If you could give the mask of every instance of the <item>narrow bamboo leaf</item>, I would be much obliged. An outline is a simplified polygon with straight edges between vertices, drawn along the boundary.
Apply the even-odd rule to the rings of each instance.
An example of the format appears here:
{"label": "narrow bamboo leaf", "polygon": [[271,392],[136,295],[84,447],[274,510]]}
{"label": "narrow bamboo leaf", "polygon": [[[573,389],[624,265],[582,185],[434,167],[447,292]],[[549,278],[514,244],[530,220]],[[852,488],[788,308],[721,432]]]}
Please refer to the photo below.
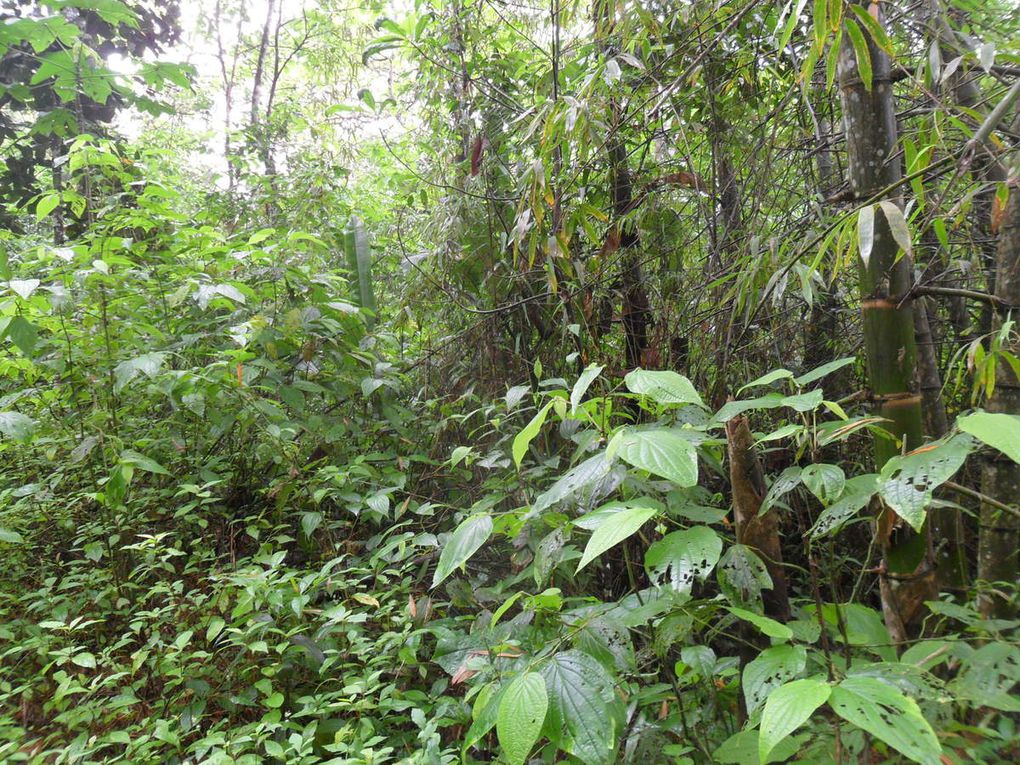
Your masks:
{"label": "narrow bamboo leaf", "polygon": [[656,515],[657,511],[652,508],[632,507],[610,515],[598,527],[589,539],[577,568],[578,572],[602,553],[636,533],[646,522]]}
{"label": "narrow bamboo leaf", "polygon": [[856,17],[858,21],[868,32],[877,45],[890,55],[894,54],[892,43],[886,31],[878,19],[871,15],[866,8],[860,5],[850,4],[849,7]]}
{"label": "narrow bamboo leaf", "polygon": [[496,726],[498,740],[510,765],[523,765],[540,734],[548,708],[548,698],[545,679],[540,673],[530,672],[516,678],[507,688],[499,704]]}
{"label": "narrow bamboo leaf", "polygon": [[487,514],[479,514],[470,517],[461,522],[443,548],[431,587],[435,587],[443,581],[457,568],[465,563],[488,539],[493,529],[493,523],[491,517]]}
{"label": "narrow bamboo leaf", "polygon": [[889,225],[893,236],[900,248],[908,255],[913,256],[912,243],[908,225],[903,213],[899,206],[889,200],[884,200],[879,203]]}
{"label": "narrow bamboo leaf", "polygon": [[873,248],[874,240],[874,207],[870,205],[861,208],[858,214],[858,247],[860,256],[866,267],[869,265],[871,253]]}
{"label": "narrow bamboo leaf", "polygon": [[866,90],[871,92],[873,84],[872,65],[870,53],[867,42],[861,29],[852,18],[844,17],[844,27],[850,39],[856,57],[860,78]]}
{"label": "narrow bamboo leaf", "polygon": [[781,686],[770,694],[765,703],[759,732],[759,763],[766,763],[770,752],[785,738],[806,722],[818,707],[827,701],[831,692],[830,685],[817,677],[793,681]]}

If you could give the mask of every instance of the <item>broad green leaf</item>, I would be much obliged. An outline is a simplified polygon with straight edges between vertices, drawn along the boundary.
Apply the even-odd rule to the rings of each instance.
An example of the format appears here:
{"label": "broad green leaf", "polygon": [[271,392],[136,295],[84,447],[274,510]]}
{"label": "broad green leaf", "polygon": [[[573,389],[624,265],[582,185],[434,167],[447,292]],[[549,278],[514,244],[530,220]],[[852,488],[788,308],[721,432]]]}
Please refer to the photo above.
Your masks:
{"label": "broad green leaf", "polygon": [[868,266],[874,243],[874,209],[873,205],[868,205],[859,209],[857,230],[858,232],[858,247],[860,256],[865,265]]}
{"label": "broad green leaf", "polygon": [[555,654],[540,670],[545,679],[549,701],[546,726],[547,735],[564,751],[589,765],[609,765],[615,761],[615,719],[611,709],[615,701],[612,680],[603,666],[588,654],[575,650]]}
{"label": "broad green leaf", "polygon": [[792,466],[785,469],[776,479],[769,488],[762,502],[760,509],[761,514],[767,513],[773,506],[778,499],[788,493],[801,483],[802,468],[798,466]]}
{"label": "broad green leaf", "polygon": [[704,580],[718,562],[723,546],[721,538],[711,529],[705,526],[696,526],[689,529],[673,532],[650,545],[645,555],[645,565],[653,581],[660,582],[668,576],[668,580],[673,589],[682,592],[690,592],[695,579]]}
{"label": "broad green leaf", "polygon": [[627,374],[624,381],[627,387],[631,392],[644,395],[661,404],[695,404],[699,406],[704,406],[701,398],[690,381],[685,377],[673,371],[655,371],[640,369],[636,369]]}
{"label": "broad green leaf", "polygon": [[604,552],[637,532],[643,524],[656,515],[657,511],[652,508],[631,507],[607,517],[595,530],[587,544],[577,568],[577,572]]}
{"label": "broad green leaf", "polygon": [[859,727],[911,759],[923,765],[940,765],[941,747],[937,737],[914,700],[882,681],[874,678],[854,676],[847,678],[832,690],[829,702],[833,710],[847,721]]}
{"label": "broad green leaf", "polygon": [[588,459],[573,468],[536,499],[532,506],[532,513],[537,513],[583,490],[591,487],[608,476],[612,468],[612,463],[603,452]]}
{"label": "broad green leaf", "polygon": [[0,527],[0,542],[12,544],[19,544],[24,542],[24,539],[20,533]]}
{"label": "broad green leaf", "polygon": [[742,620],[752,624],[768,637],[783,640],[788,640],[793,637],[793,633],[791,629],[785,625],[771,618],[737,607],[728,607],[728,609],[733,615]]}
{"label": "broad green leaf", "polygon": [[121,461],[128,463],[140,469],[151,473],[165,475],[170,475],[170,472],[156,461],[137,452],[130,450],[123,450],[120,455]]}
{"label": "broad green leaf", "polygon": [[496,727],[498,740],[510,765],[523,765],[539,736],[544,723],[548,707],[548,698],[545,679],[540,673],[530,672],[518,677],[508,685],[499,705]]}
{"label": "broad green leaf", "polygon": [[759,737],[759,763],[767,763],[770,752],[784,739],[807,721],[815,711],[819,707],[827,701],[831,692],[830,685],[817,677],[793,681],[781,686],[770,694],[765,703],[761,721]]}
{"label": "broad green leaf", "polygon": [[160,352],[150,352],[119,363],[114,369],[114,392],[119,393],[134,379],[141,374],[151,378],[158,374],[163,364],[167,354]]}
{"label": "broad green leaf", "polygon": [[570,396],[571,412],[575,414],[585,394],[592,383],[604,369],[604,366],[592,364],[585,368],[573,387]]}
{"label": "broad green leaf", "polygon": [[790,681],[806,668],[807,650],[802,646],[783,644],[767,648],[744,667],[741,684],[748,714],[753,713],[766,699],[770,693],[784,683]]}
{"label": "broad green leaf", "polygon": [[545,421],[547,415],[554,402],[550,401],[538,411],[528,423],[515,437],[512,446],[512,453],[516,466],[519,468],[523,459],[532,440],[536,437]]}
{"label": "broad green leaf", "polygon": [[631,465],[672,481],[681,487],[690,487],[697,484],[698,470],[696,451],[691,441],[674,431],[663,429],[639,430],[629,428],[621,433],[615,446],[617,455],[623,460]]}
{"label": "broad green leaf", "polygon": [[880,491],[887,504],[916,530],[920,531],[926,516],[925,510],[932,500],[934,490],[952,477],[963,464],[973,447],[972,439],[966,435],[954,435],[924,446],[908,454],[890,459],[882,469]]}
{"label": "broad green leaf", "polygon": [[842,493],[846,482],[845,475],[842,469],[836,465],[831,464],[817,463],[805,467],[801,474],[801,482],[824,504],[830,503]]}
{"label": "broad green leaf", "polygon": [[35,426],[34,420],[21,413],[13,411],[0,412],[0,435],[9,438],[20,441],[27,440],[31,435]]}
{"label": "broad green leaf", "polygon": [[436,587],[443,581],[457,568],[462,565],[488,540],[493,528],[492,518],[487,514],[475,514],[461,522],[443,548],[431,586]]}
{"label": "broad green leaf", "polygon": [[863,508],[868,505],[871,499],[879,487],[877,474],[866,474],[849,479],[846,483],[843,493],[837,501],[826,508],[819,515],[811,531],[811,538],[817,539],[833,531],[837,531]]}
{"label": "broad green leaf", "polygon": [[22,352],[26,356],[31,356],[38,339],[38,328],[21,315],[16,315],[7,322],[5,327],[0,327],[0,338],[7,336]]}
{"label": "broad green leaf", "polygon": [[1014,461],[1020,464],[1020,416],[1008,414],[984,412],[977,412],[972,414],[958,417],[956,423],[961,430],[975,437],[987,445],[999,450]]}
{"label": "broad green leaf", "polygon": [[226,624],[224,619],[218,616],[214,616],[210,620],[206,629],[205,638],[207,642],[212,642],[223,630]]}

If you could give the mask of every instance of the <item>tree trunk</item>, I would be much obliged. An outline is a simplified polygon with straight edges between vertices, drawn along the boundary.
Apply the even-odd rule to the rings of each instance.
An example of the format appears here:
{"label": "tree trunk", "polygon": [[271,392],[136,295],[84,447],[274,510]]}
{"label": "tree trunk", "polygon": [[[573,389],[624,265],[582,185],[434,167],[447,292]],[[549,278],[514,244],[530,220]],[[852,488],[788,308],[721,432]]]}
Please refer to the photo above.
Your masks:
{"label": "tree trunk", "polygon": [[[873,245],[868,261],[858,258],[865,353],[875,413],[889,421],[886,426],[908,451],[921,445],[924,430],[922,408],[915,373],[917,356],[912,301],[908,298],[912,284],[912,263],[909,255],[897,259],[899,248],[881,208],[875,214]],[[896,185],[903,179],[896,149],[898,138],[888,56],[870,39],[868,43],[873,73],[872,90],[866,89],[848,33],[844,34],[838,69],[848,153],[848,165],[852,194],[859,203],[887,189],[886,200],[902,205]],[[919,630],[924,601],[936,595],[927,529],[917,535],[886,506],[878,511],[876,531],[878,545],[883,555],[880,578],[882,601],[886,623],[894,640],[900,643]],[[900,450],[890,439],[875,439],[875,459],[878,470]]]}
{"label": "tree trunk", "polygon": [[[1017,581],[1020,526],[1016,517],[986,503],[981,506],[978,560],[978,578],[992,586],[983,592],[979,600],[981,610],[987,617],[1011,618],[1015,610],[1014,603],[995,588],[995,582],[1005,582],[1012,587]],[[997,254],[996,294],[1009,305],[1020,306],[1020,186],[1014,181],[1011,185],[1009,199],[999,231]],[[1020,465],[1000,453],[986,459],[982,472],[982,494],[1014,505],[1020,497]],[[987,411],[1020,415],[1020,380],[1010,365],[999,360],[995,389],[986,406]],[[1020,355],[1020,342],[1014,341],[1008,351]]]}

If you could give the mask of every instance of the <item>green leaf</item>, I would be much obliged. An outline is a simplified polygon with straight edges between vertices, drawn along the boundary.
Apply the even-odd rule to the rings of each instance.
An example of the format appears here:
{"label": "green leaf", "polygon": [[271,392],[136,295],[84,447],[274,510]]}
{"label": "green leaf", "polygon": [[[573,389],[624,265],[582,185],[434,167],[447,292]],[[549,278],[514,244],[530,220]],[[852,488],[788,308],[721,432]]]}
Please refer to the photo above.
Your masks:
{"label": "green leaf", "polygon": [[987,445],[999,450],[1014,461],[1020,464],[1020,416],[1000,413],[977,412],[972,414],[958,417],[956,423],[961,430],[975,437]]}
{"label": "green leaf", "polygon": [[843,491],[846,481],[844,471],[836,465],[819,463],[807,466],[801,473],[801,482],[824,504],[828,504],[838,497]]}
{"label": "green leaf", "polygon": [[730,613],[742,620],[750,623],[757,627],[762,633],[771,638],[782,640],[788,640],[793,637],[793,633],[791,629],[785,625],[771,618],[737,607],[728,607]]}
{"label": "green leaf", "polygon": [[550,401],[538,411],[525,427],[515,436],[512,446],[512,453],[516,465],[519,469],[523,458],[532,440],[536,437],[545,421],[547,415],[554,402]]}
{"label": "green leaf", "polygon": [[801,387],[821,379],[835,371],[856,362],[856,357],[845,357],[822,365],[794,379],[795,384]]}
{"label": "green leaf", "polygon": [[800,17],[801,12],[806,4],[807,0],[795,0],[789,16],[787,19],[777,45],[778,51],[782,54],[792,36]]}
{"label": "green leaf", "polygon": [[7,336],[22,352],[26,356],[31,356],[36,344],[38,336],[38,328],[22,316],[18,315],[11,318],[4,329],[0,331],[0,337]]}
{"label": "green leaf", "polygon": [[604,369],[604,366],[592,364],[585,368],[573,387],[570,395],[571,413],[576,412],[585,394],[592,383]]}
{"label": "green leaf", "polygon": [[17,532],[0,527],[0,542],[3,542],[13,544],[19,544],[24,542],[22,535]]}
{"label": "green leaf", "polygon": [[861,476],[856,476],[847,481],[842,495],[839,500],[829,506],[820,514],[811,530],[811,538],[816,539],[839,529],[863,508],[868,505],[872,497],[878,490],[878,476],[874,474],[866,474]]}
{"label": "green leaf", "polygon": [[656,515],[657,511],[652,508],[629,507],[607,517],[595,530],[587,544],[577,569],[578,572],[602,553],[636,533],[641,526]]}
{"label": "green leaf", "polygon": [[847,678],[832,690],[829,702],[833,710],[847,721],[859,727],[911,759],[923,765],[940,765],[941,747],[935,733],[921,712],[916,702],[893,687],[875,678],[854,676]]}
{"label": "green leaf", "polygon": [[907,455],[891,458],[882,469],[880,491],[887,504],[916,530],[920,531],[925,519],[925,510],[932,500],[934,490],[954,475],[972,451],[973,443],[969,436],[958,434],[924,446]]}
{"label": "green leaf", "polygon": [[221,633],[225,626],[225,620],[218,616],[213,616],[210,620],[206,630],[205,638],[207,642],[211,642]]}
{"label": "green leaf", "polygon": [[555,654],[540,670],[545,679],[549,700],[546,727],[549,737],[564,751],[583,761],[587,765],[608,765],[615,761],[615,730],[614,717],[611,713],[614,700],[613,682],[602,665],[588,654],[575,650]]}
{"label": "green leaf", "polygon": [[457,568],[465,563],[487,540],[492,532],[493,526],[492,518],[487,514],[478,514],[470,517],[461,522],[443,547],[437,568],[432,581],[432,587],[436,587],[443,581]]}
{"label": "green leaf", "polygon": [[549,705],[545,679],[540,673],[530,672],[516,678],[507,688],[499,704],[496,726],[498,740],[510,765],[523,765],[540,734]]}
{"label": "green leaf", "polygon": [[746,389],[768,385],[778,380],[785,379],[792,379],[794,376],[791,371],[784,369],[776,369],[742,386],[737,392],[738,395]]}
{"label": "green leaf", "polygon": [[872,64],[870,52],[867,42],[861,29],[855,21],[848,17],[844,17],[844,27],[850,39],[856,57],[858,72],[866,90],[870,93],[873,85]]}
{"label": "green leaf", "polygon": [[8,283],[9,288],[20,297],[25,300],[28,300],[41,283],[39,279],[33,279],[23,280],[11,279]]}
{"label": "green leaf", "polygon": [[860,5],[850,4],[849,7],[855,15],[860,23],[866,28],[877,45],[891,55],[893,54],[893,49],[891,41],[881,23],[869,13],[867,9]]}
{"label": "green leaf", "polygon": [[612,461],[608,459],[606,454],[602,452],[586,460],[573,468],[564,475],[545,492],[536,498],[532,506],[532,513],[537,513],[579,492],[596,484],[607,476],[612,468]]}
{"label": "green leaf", "polygon": [[741,683],[748,715],[753,713],[766,699],[770,693],[784,683],[790,681],[806,668],[807,650],[802,646],[784,644],[767,648],[744,667]]}
{"label": "green leaf", "polygon": [[20,441],[26,441],[31,435],[35,426],[34,420],[21,413],[13,411],[0,412],[0,434],[8,438]]}
{"label": "green leaf", "polygon": [[827,701],[831,692],[830,686],[818,677],[793,681],[781,686],[769,695],[764,706],[760,728],[758,753],[760,763],[766,763],[770,752],[785,738],[808,720],[817,708]]}
{"label": "green leaf", "polygon": [[655,371],[640,369],[636,369],[627,374],[624,380],[627,387],[631,392],[647,396],[658,403],[663,404],[695,404],[699,406],[704,406],[701,398],[688,378],[671,371]]}
{"label": "green leaf", "polygon": [[860,256],[866,267],[868,266],[874,243],[874,205],[869,205],[859,209],[857,226],[858,238],[858,247]]}
{"label": "green leaf", "polygon": [[123,450],[120,455],[121,461],[135,466],[142,470],[155,474],[170,475],[170,472],[156,461],[137,452],[130,450]]}
{"label": "green leaf", "polygon": [[760,509],[760,514],[767,513],[773,506],[778,499],[788,493],[801,483],[802,468],[798,466],[792,466],[785,469],[776,479],[769,488],[762,502]]}
{"label": "green leaf", "polygon": [[682,592],[690,592],[695,579],[704,580],[718,562],[723,546],[721,538],[711,529],[705,526],[696,526],[691,528],[670,533],[650,546],[645,555],[645,565],[653,581],[660,582],[668,576],[668,581],[674,590]]}
{"label": "green leaf", "polygon": [[765,564],[751,548],[741,544],[734,544],[728,548],[717,566],[716,575],[724,595],[732,602],[743,605],[758,602],[762,589],[770,589],[773,585]]}
{"label": "green leaf", "polygon": [[698,470],[696,450],[692,442],[674,431],[663,429],[639,430],[628,428],[620,433],[616,445],[616,452],[619,457],[631,465],[667,479],[684,488],[697,485]]}
{"label": "green leaf", "polygon": [[151,378],[158,374],[164,362],[166,353],[158,352],[150,352],[117,364],[114,370],[114,392],[118,393],[140,374],[144,374],[147,378]]}

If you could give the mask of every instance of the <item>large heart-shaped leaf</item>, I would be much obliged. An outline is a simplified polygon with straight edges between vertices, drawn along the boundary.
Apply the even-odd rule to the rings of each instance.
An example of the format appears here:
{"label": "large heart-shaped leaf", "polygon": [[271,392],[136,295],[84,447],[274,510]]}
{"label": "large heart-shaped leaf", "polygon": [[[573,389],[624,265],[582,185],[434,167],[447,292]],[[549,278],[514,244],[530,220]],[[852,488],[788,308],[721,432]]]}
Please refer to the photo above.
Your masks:
{"label": "large heart-shaped leaf", "polygon": [[510,765],[523,765],[530,751],[539,737],[548,709],[548,698],[545,679],[540,673],[530,672],[516,678],[507,688],[500,701],[496,723],[497,737],[507,759]]}
{"label": "large heart-shaped leaf", "polygon": [[978,412],[957,418],[957,425],[963,431],[977,438],[984,443],[1002,452],[1016,462],[1020,463],[1020,416],[1000,413]]}
{"label": "large heart-shaped leaf", "polygon": [[744,667],[741,686],[744,694],[747,713],[751,713],[761,705],[772,691],[793,678],[805,669],[807,654],[803,646],[784,645],[770,646]]}
{"label": "large heart-shaped leaf", "polygon": [[615,759],[614,745],[615,730],[612,706],[614,700],[613,683],[604,667],[595,659],[581,651],[573,650],[555,654],[540,670],[546,681],[549,703],[545,729],[549,736],[563,750],[589,765],[610,765]]}
{"label": "large heart-shaped leaf", "polygon": [[688,378],[672,371],[656,371],[640,369],[636,369],[627,374],[624,380],[627,387],[631,392],[644,395],[661,404],[693,404],[704,406],[701,398]]}
{"label": "large heart-shaped leaf", "polygon": [[722,551],[722,541],[715,531],[705,526],[697,526],[689,529],[673,532],[652,544],[648,549],[645,556],[645,564],[653,580],[660,582],[668,576],[668,580],[673,589],[683,592],[689,592],[695,579],[704,580],[718,561]]}
{"label": "large heart-shaped leaf", "polygon": [[763,763],[767,762],[769,754],[775,746],[809,719],[816,709],[828,700],[832,690],[826,682],[819,678],[809,678],[790,682],[773,691],[766,700],[760,727],[759,742],[759,761]]}

